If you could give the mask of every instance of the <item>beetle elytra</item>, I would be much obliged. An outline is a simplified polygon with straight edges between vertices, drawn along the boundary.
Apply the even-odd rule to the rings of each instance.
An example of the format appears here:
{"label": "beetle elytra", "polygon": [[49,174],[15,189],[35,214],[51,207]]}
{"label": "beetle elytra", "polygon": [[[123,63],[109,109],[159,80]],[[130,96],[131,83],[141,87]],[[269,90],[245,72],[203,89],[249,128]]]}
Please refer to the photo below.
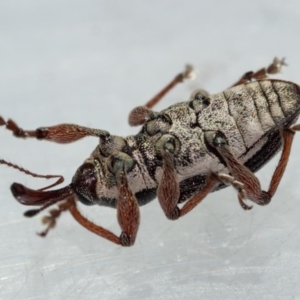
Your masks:
{"label": "beetle elytra", "polygon": [[[19,183],[12,183],[11,190],[14,196],[21,204],[40,207],[25,212],[25,216],[30,217],[54,204],[58,204],[58,208],[50,210],[49,215],[43,218],[46,228],[40,235],[45,236],[55,225],[57,217],[64,211],[69,211],[80,224],[89,230],[110,241],[123,246],[130,246],[134,244],[140,223],[140,207],[157,197],[160,204],[167,218],[174,220],[185,215],[197,206],[209,193],[231,185],[237,190],[240,205],[247,210],[253,208],[244,202],[248,199],[259,205],[265,205],[270,202],[276,191],[286,168],[295,131],[300,131],[300,125],[295,124],[300,112],[300,88],[296,83],[275,79],[270,79],[268,75],[279,73],[285,61],[275,58],[269,67],[253,72],[248,72],[233,86],[221,93],[211,95],[201,90],[194,92],[188,101],[175,104],[157,113],[151,109],[166,93],[179,83],[193,76],[193,69],[189,66],[172,80],[164,89],[143,106],[136,107],[129,115],[129,123],[133,126],[143,125],[141,129],[135,136],[122,137],[111,135],[107,131],[85,127],[73,124],[63,124],[31,130],[24,130],[11,120],[6,121],[0,116],[0,124],[8,129],[18,138],[34,138],[60,143],[70,143],[88,136],[99,137],[99,143],[92,153],[77,170],[70,184],[60,189],[48,190],[63,181],[62,176],[36,174],[0,158],[0,163],[15,168],[32,176],[44,178],[59,177],[56,183],[38,190],[32,190]],[[116,208],[118,222],[122,231],[119,236],[85,218],[77,208],[77,201],[87,205],[100,205]],[[262,190],[259,181],[254,173],[262,167],[281,149],[281,157],[272,177],[267,191]]]}

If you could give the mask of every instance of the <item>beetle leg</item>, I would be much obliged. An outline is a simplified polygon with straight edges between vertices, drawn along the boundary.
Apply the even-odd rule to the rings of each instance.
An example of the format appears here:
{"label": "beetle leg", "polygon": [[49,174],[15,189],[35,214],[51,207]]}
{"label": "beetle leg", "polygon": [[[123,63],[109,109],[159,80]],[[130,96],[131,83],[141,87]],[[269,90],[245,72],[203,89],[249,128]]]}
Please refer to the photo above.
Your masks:
{"label": "beetle leg", "polygon": [[180,217],[185,215],[198,205],[213,189],[219,182],[217,175],[213,173],[208,174],[206,183],[202,190],[192,198],[180,208],[178,206],[178,202],[180,194],[180,189],[174,165],[174,156],[172,152],[167,148],[162,150],[163,162],[163,171],[161,179],[158,187],[157,194],[159,202],[167,218],[172,220],[176,220]]}
{"label": "beetle leg", "polygon": [[3,125],[9,130],[12,131],[14,136],[20,138],[35,138],[41,140],[46,140],[62,144],[69,143],[73,142],[88,136],[100,137],[105,137],[110,136],[108,132],[103,130],[90,128],[81,126],[74,124],[61,124],[49,127],[41,127],[35,130],[24,130],[17,125],[14,121],[10,119],[6,122],[0,115],[0,126]]}
{"label": "beetle leg", "polygon": [[[163,165],[163,172],[162,177],[160,181],[157,193],[158,199],[165,214],[167,218],[172,220],[176,220],[180,217],[184,216],[197,206],[208,194],[212,192],[214,188],[221,181],[228,182],[228,179],[232,185],[239,190],[239,197],[241,197],[241,202],[245,197],[245,191],[242,189],[243,185],[235,180],[231,180],[230,175],[226,178],[221,174],[217,174],[212,172],[207,175],[206,183],[202,189],[199,193],[195,195],[189,200],[180,208],[178,207],[179,191],[179,187],[174,166],[173,157],[170,151],[166,150],[163,156],[164,160]],[[242,207],[245,209],[250,209],[251,207],[241,203]]]}
{"label": "beetle leg", "polygon": [[69,210],[72,215],[77,222],[90,231],[112,242],[116,244],[121,244],[120,239],[119,237],[110,231],[98,225],[97,225],[90,221],[81,214],[77,207],[74,197],[68,200],[71,205],[70,204]]}
{"label": "beetle leg", "polygon": [[138,203],[136,198],[132,192],[128,184],[125,172],[121,171],[117,174],[118,190],[119,195],[117,202],[117,215],[118,221],[122,231],[119,237],[110,231],[102,227],[95,224],[87,219],[78,211],[74,198],[70,199],[71,205],[69,209],[73,217],[83,226],[87,229],[96,234],[114,243],[124,246],[131,246],[134,244],[139,226],[140,220],[140,215]]}
{"label": "beetle leg", "polygon": [[152,98],[143,106],[139,106],[135,108],[130,112],[129,117],[129,124],[132,126],[136,126],[144,124],[150,117],[151,119],[152,114],[156,114],[150,110],[155,105],[172,89],[178,84],[183,82],[184,80],[189,79],[193,79],[197,76],[196,75],[194,68],[190,65],[186,65],[185,71],[176,75],[172,81],[166,86],[157,94]]}
{"label": "beetle leg", "polygon": [[165,214],[168,219],[175,220],[179,218],[180,214],[178,205],[177,207],[180,194],[180,189],[174,164],[174,156],[169,149],[162,149],[163,165],[163,171],[162,175],[157,191],[157,196],[160,204]]}
{"label": "beetle leg", "polygon": [[135,196],[132,192],[128,184],[125,172],[121,171],[117,177],[118,187],[119,196],[117,202],[117,215],[118,221],[122,231],[120,238],[121,245],[126,246],[130,246],[134,244],[137,233],[139,227],[140,219],[140,214],[138,202]]}
{"label": "beetle leg", "polygon": [[[51,209],[49,212],[50,216],[44,216],[42,219],[42,223],[46,225],[47,225],[46,229],[38,234],[39,235],[42,237],[45,237],[49,231],[50,229],[54,228],[56,224],[56,220],[60,215],[63,212],[69,210],[71,204],[67,201],[58,204],[58,209]],[[25,214],[26,216],[26,213]]]}
{"label": "beetle leg", "polygon": [[155,116],[155,112],[145,106],[138,106],[131,111],[128,118],[128,122],[130,126],[137,126],[142,125],[148,120],[154,117]]}
{"label": "beetle leg", "polygon": [[251,71],[247,72],[241,77],[239,81],[238,81],[230,87],[238,86],[236,85],[238,85],[247,83],[253,80],[258,80],[267,79],[269,74],[276,74],[281,72],[282,66],[287,66],[286,61],[285,63],[285,58],[279,59],[276,56],[273,61],[267,68],[263,68],[255,72]]}
{"label": "beetle leg", "polygon": [[[247,198],[260,205],[265,205],[270,202],[272,197],[275,193],[277,188],[284,173],[288,160],[291,148],[292,141],[294,136],[293,127],[290,129],[282,129],[283,143],[283,149],[280,160],[278,164],[271,180],[268,192],[262,190],[259,181],[255,175],[246,167],[237,160],[231,152],[230,150],[225,136],[222,132],[218,131],[212,141],[209,141],[212,146],[217,150],[224,160],[229,171],[235,179],[243,184],[244,188]],[[241,203],[241,199],[239,198],[239,199]],[[298,127],[294,127],[294,129]]]}
{"label": "beetle leg", "polygon": [[190,65],[186,65],[185,71],[176,75],[172,81],[157,94],[146,103],[145,105],[147,108],[151,108],[159,102],[168,92],[178,84],[183,82],[184,80],[189,79],[193,79],[197,76],[196,75],[194,68]]}
{"label": "beetle leg", "polygon": [[252,209],[253,206],[249,206],[243,202],[247,199],[247,195],[246,192],[244,188],[244,184],[238,181],[233,177],[227,174],[225,174],[219,173],[221,174],[217,174],[218,179],[227,185],[229,184],[233,186],[238,192],[238,196],[239,202],[242,208],[246,210],[248,210]]}
{"label": "beetle leg", "polygon": [[208,174],[206,183],[203,188],[199,193],[195,195],[183,205],[181,209],[179,209],[179,213],[180,217],[184,216],[186,214],[196,207],[208,194],[212,192],[214,187],[219,183],[219,179],[217,174],[213,173],[209,173],[211,174]]}
{"label": "beetle leg", "polygon": [[178,207],[179,191],[179,187],[178,182],[176,178],[176,174],[171,153],[167,150],[164,155],[163,173],[158,189],[157,193],[159,201],[164,212],[168,219],[175,220],[185,215],[197,206],[213,189],[220,181],[231,185],[238,190],[238,198],[241,205],[245,210],[249,210],[253,207],[245,204],[244,201],[247,197],[246,196],[246,192],[244,188],[244,184],[238,181],[233,177],[226,174],[217,174],[212,172],[208,174],[206,183],[203,188],[199,193],[195,195],[187,202],[180,208]]}
{"label": "beetle leg", "polygon": [[276,168],[273,174],[269,187],[268,192],[268,196],[269,194],[270,198],[274,195],[277,189],[283,175],[285,171],[288,161],[290,155],[291,147],[293,140],[295,132],[300,130],[300,126],[298,125],[293,125],[288,129],[283,129],[282,132],[283,144],[283,148],[280,159]]}

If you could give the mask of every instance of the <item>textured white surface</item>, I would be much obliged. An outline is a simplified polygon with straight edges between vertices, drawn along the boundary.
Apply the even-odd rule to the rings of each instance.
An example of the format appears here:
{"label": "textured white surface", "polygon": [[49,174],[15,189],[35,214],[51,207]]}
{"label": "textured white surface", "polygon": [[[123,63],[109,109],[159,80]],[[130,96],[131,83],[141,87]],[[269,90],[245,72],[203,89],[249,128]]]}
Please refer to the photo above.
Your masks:
{"label": "textured white surface", "polygon": [[[58,1],[0,1],[0,116],[12,118],[25,128],[32,129],[40,126],[69,122],[105,129],[114,134],[129,135],[138,130],[127,125],[127,115],[132,108],[147,101],[190,61],[200,70],[197,80],[183,85],[172,91],[156,109],[161,109],[173,103],[187,99],[194,88],[203,88],[212,93],[223,90],[240,77],[244,72],[265,66],[276,56],[286,56],[289,67],[285,69],[283,78],[297,82],[300,80],[300,5],[298,0],[288,1],[255,0],[249,1],[97,1],[62,0]],[[36,189],[46,182],[32,178],[0,165],[0,299],[300,299],[300,218],[299,197],[300,137],[296,136],[287,172],[273,201],[266,207],[255,206],[251,212],[242,211],[238,203],[235,191],[229,188],[210,196],[190,214],[176,222],[166,220],[156,200],[141,209],[142,221],[135,247],[129,248],[118,247],[86,231],[66,213],[59,220],[56,228],[44,240],[34,234],[41,229],[40,218],[26,219],[21,215],[26,209],[14,200],[8,187],[14,180]],[[76,169],[97,144],[97,139],[89,138],[77,143],[64,146],[32,140],[24,141],[13,138],[10,133],[0,128],[0,156],[40,174],[63,174],[68,184]],[[119,232],[114,210],[100,207],[92,208],[82,208],[88,217],[115,232]],[[275,159],[258,174],[264,188],[267,187],[277,161]]]}

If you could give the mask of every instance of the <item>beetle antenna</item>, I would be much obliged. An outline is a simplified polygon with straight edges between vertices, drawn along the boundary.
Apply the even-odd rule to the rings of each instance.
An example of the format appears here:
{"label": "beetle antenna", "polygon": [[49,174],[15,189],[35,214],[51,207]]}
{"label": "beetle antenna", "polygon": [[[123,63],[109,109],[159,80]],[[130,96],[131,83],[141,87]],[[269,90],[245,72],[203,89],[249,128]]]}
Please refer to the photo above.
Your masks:
{"label": "beetle antenna", "polygon": [[[7,165],[7,166],[18,170],[19,171],[36,178],[46,178],[44,179],[58,178],[56,182],[50,185],[43,188],[39,189],[41,191],[45,190],[60,184],[63,183],[64,179],[64,177],[60,175],[42,175],[34,173],[17,165],[2,159],[0,159],[0,164],[2,164]],[[0,118],[0,126],[1,124],[1,116]]]}

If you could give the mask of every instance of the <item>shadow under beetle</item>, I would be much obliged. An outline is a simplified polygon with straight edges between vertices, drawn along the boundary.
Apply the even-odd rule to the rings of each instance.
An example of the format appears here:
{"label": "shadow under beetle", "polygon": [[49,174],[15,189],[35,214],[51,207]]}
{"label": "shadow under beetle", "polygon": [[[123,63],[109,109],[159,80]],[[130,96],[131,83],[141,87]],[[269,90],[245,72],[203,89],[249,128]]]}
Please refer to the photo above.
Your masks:
{"label": "shadow under beetle", "polygon": [[[259,205],[267,205],[275,193],[286,168],[295,131],[300,131],[300,125],[294,125],[300,113],[300,87],[295,83],[269,78],[267,75],[279,73],[285,62],[276,58],[268,68],[264,68],[256,72],[248,72],[230,88],[221,93],[211,95],[201,90],[195,91],[189,101],[178,103],[160,112],[150,110],[166,93],[179,83],[194,76],[193,70],[189,65],[184,72],[178,75],[159,93],[145,105],[136,108],[129,114],[129,124],[133,126],[143,125],[140,131],[137,135],[124,138],[111,135],[106,131],[70,124],[64,124],[32,130],[24,130],[11,120],[6,121],[0,116],[0,125],[4,126],[18,138],[35,138],[60,143],[70,143],[88,136],[99,137],[99,144],[92,153],[77,170],[70,185],[57,190],[47,190],[63,181],[63,177],[54,175],[39,175],[0,159],[0,163],[7,165],[34,177],[45,178],[58,178],[56,183],[38,190],[32,190],[18,183],[12,183],[11,190],[14,196],[21,204],[41,207],[25,212],[25,216],[30,217],[58,202],[58,208],[50,210],[49,215],[43,218],[43,222],[48,227],[39,235],[44,236],[53,228],[60,213],[68,210],[82,226],[110,241],[123,246],[130,246],[134,244],[139,226],[140,218],[139,206],[146,204],[157,196],[160,204],[167,218],[174,220],[185,215],[198,205],[209,193],[231,185],[237,190],[239,202],[243,209],[252,209],[244,201],[248,199]],[[77,200],[87,205],[101,205],[116,208],[118,221],[121,228],[120,236],[86,219],[77,208]],[[260,183],[254,173],[262,167],[281,149],[281,156],[267,191],[261,190]]]}

